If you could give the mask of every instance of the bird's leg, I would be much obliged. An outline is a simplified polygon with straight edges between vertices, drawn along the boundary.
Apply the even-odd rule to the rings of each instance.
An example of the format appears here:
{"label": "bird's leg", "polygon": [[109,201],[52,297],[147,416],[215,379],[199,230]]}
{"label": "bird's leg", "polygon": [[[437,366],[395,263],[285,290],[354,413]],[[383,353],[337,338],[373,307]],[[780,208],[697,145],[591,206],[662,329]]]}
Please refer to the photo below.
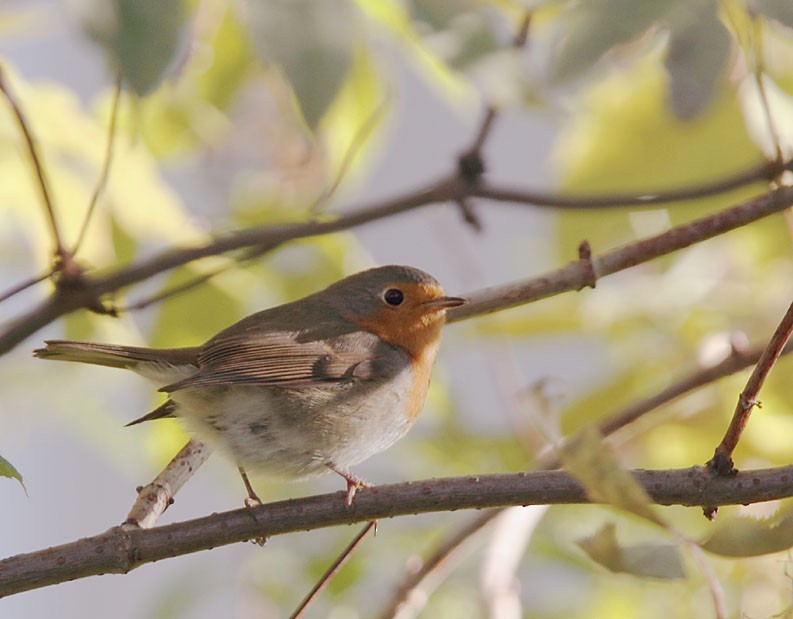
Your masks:
{"label": "bird's leg", "polygon": [[359,488],[370,487],[372,484],[348,470],[331,463],[325,465],[331,470],[343,477],[347,483],[347,494],[345,500],[345,506],[350,507],[352,504],[357,491]]}
{"label": "bird's leg", "polygon": [[263,503],[261,501],[253,489],[245,470],[240,466],[238,469],[248,494],[244,502],[245,506],[249,508],[257,507]]}
{"label": "bird's leg", "polygon": [[[252,508],[260,506],[262,503],[261,501],[253,489],[246,472],[240,465],[238,469],[249,496],[245,498],[244,504],[248,508]],[[248,540],[260,546],[264,546],[268,540],[266,536],[262,536],[257,538]]]}

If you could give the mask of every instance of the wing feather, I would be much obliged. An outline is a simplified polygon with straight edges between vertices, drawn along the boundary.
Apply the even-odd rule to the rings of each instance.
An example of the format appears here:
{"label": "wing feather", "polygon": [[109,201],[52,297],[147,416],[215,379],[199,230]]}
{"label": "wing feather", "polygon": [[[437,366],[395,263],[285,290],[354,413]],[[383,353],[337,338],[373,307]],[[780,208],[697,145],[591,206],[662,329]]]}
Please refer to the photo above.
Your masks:
{"label": "wing feather", "polygon": [[171,392],[193,386],[252,385],[265,385],[295,388],[370,378],[376,363],[377,351],[384,345],[377,336],[363,331],[345,334],[334,338],[303,341],[298,333],[264,330],[233,334],[221,334],[203,346],[198,356],[198,372],[184,379],[164,387],[160,391]]}

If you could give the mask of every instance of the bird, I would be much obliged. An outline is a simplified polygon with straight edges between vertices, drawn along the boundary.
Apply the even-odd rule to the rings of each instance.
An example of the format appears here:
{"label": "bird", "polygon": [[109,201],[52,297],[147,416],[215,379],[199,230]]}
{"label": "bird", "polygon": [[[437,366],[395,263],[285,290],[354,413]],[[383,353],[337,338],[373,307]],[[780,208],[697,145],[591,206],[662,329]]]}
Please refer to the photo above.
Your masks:
{"label": "bird", "polygon": [[78,362],[131,370],[156,383],[167,398],[163,404],[127,425],[168,417],[181,418],[189,431],[235,461],[248,493],[245,504],[252,507],[261,503],[248,479],[247,470],[279,479],[307,479],[333,470],[347,481],[346,505],[351,506],[357,489],[371,485],[351,471],[351,467],[386,449],[407,433],[423,408],[447,310],[467,303],[463,297],[447,296],[436,279],[422,270],[407,266],[390,265],[373,268],[348,276],[324,289],[294,301],[252,314],[221,331],[199,347],[162,349],[51,339],[33,353],[38,358]]}

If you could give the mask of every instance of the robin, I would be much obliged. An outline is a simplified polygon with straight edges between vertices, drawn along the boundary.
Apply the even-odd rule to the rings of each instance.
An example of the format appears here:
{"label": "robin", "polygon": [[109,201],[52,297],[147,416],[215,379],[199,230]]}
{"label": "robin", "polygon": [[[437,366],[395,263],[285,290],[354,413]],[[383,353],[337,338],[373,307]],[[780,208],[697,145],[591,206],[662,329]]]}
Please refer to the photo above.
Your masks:
{"label": "robin", "polygon": [[358,487],[368,485],[349,468],[389,447],[409,430],[423,407],[447,309],[465,304],[465,298],[446,296],[438,281],[423,271],[405,266],[383,266],[347,277],[323,290],[293,302],[253,314],[232,325],[198,347],[159,349],[59,340],[48,341],[33,354],[40,358],[80,362],[131,370],[159,384],[169,398],[155,410],[126,425],[173,416],[183,419],[189,430],[229,454],[238,465],[249,496],[248,505],[260,503],[244,472],[248,469],[285,479],[303,479],[334,470],[347,481],[346,504],[350,505]]}

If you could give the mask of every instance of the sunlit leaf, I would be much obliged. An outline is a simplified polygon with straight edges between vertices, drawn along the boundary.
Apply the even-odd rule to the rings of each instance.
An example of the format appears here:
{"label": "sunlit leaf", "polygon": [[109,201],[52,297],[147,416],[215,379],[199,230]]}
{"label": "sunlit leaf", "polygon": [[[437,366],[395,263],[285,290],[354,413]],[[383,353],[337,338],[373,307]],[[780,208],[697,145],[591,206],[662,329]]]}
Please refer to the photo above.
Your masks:
{"label": "sunlit leaf", "polygon": [[793,547],[793,508],[789,507],[766,519],[759,519],[746,516],[724,517],[720,515],[717,529],[706,541],[701,544],[702,548],[715,554],[731,557],[743,557],[758,556],[782,551]]}
{"label": "sunlit leaf", "polygon": [[25,488],[22,476],[19,472],[10,462],[0,455],[0,476],[17,480],[25,490]]}
{"label": "sunlit leaf", "polygon": [[[682,122],[669,112],[665,76],[659,58],[651,57],[644,60],[628,70],[615,73],[592,88],[581,98],[574,114],[555,144],[554,159],[564,190],[576,193],[647,193],[707,182],[759,163],[764,158],[749,136],[738,100],[726,90],[720,90],[714,100],[694,122]],[[561,256],[572,256],[582,239],[589,240],[595,252],[637,238],[628,209],[565,212],[560,217],[559,239]],[[763,185],[759,183],[730,193],[669,206],[668,216],[671,224],[687,220],[711,208],[720,208],[762,191]]]}
{"label": "sunlit leaf", "polygon": [[635,576],[665,579],[680,579],[686,577],[678,548],[672,545],[649,544],[621,545],[617,541],[614,523],[607,523],[592,536],[578,541],[578,545],[583,549],[592,560],[613,572],[631,574]]}
{"label": "sunlit leaf", "polygon": [[790,28],[793,28],[793,3],[788,0],[748,0],[748,6],[753,13],[773,19]]}
{"label": "sunlit leaf", "polygon": [[731,38],[729,32],[719,18],[717,12],[718,4],[709,2],[704,4],[693,3],[689,9],[677,11],[671,24],[671,34],[664,64],[670,78],[669,95],[672,109],[678,118],[685,120],[694,118],[709,104],[713,97],[717,80],[723,75],[729,56],[731,45]]}
{"label": "sunlit leaf", "polygon": [[110,58],[113,71],[118,70],[127,84],[139,95],[146,95],[160,83],[168,67],[173,63],[178,50],[186,15],[183,0],[88,0],[82,10],[85,28],[92,37],[104,47]]}
{"label": "sunlit leaf", "polygon": [[564,467],[584,485],[591,501],[610,505],[623,509],[664,527],[664,523],[651,504],[651,500],[645,490],[638,484],[630,473],[621,467],[614,454],[603,442],[599,433],[593,426],[588,426],[560,448],[560,456]]}
{"label": "sunlit leaf", "polygon": [[314,129],[336,97],[350,69],[355,48],[359,41],[357,34],[357,12],[348,0],[325,0],[321,3],[310,0],[250,0],[249,5],[250,29],[254,50],[261,60],[280,69],[292,88],[303,116],[309,128]]}

